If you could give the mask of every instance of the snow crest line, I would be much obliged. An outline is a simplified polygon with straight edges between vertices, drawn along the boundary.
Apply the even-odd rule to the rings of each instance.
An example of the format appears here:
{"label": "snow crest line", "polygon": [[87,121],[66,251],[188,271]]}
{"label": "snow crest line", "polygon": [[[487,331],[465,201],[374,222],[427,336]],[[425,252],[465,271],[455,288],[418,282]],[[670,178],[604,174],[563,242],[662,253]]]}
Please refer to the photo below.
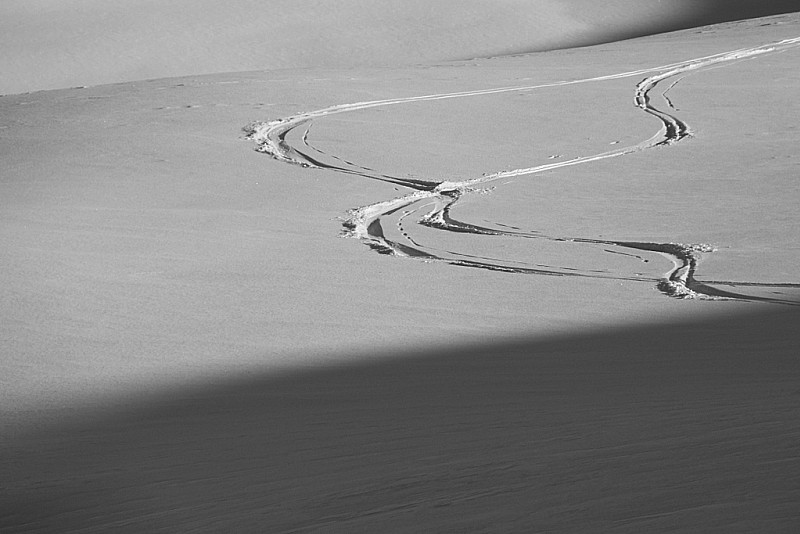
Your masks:
{"label": "snow crest line", "polygon": [[[506,228],[488,228],[454,220],[450,216],[450,209],[463,195],[485,190],[478,187],[501,179],[535,174],[622,156],[648,149],[672,145],[693,136],[690,126],[672,113],[658,108],[651,103],[650,93],[659,83],[678,77],[664,92],[664,98],[670,110],[675,111],[674,103],[665,96],[667,91],[689,74],[714,65],[750,58],[800,45],[800,36],[756,47],[744,48],[660,66],[576,80],[445,93],[341,104],[272,121],[251,123],[243,129],[256,144],[256,150],[283,162],[309,168],[327,169],[409,187],[413,192],[402,196],[350,210],[343,222],[345,236],[357,238],[380,253],[447,262],[451,264],[507,272],[655,282],[661,292],[672,297],[749,300],[796,304],[792,301],[767,297],[757,297],[719,289],[693,279],[702,253],[714,251],[713,247],[706,244],[655,243],[544,236],[537,232],[510,231]],[[387,175],[314,148],[308,141],[312,121],[326,116],[378,107],[507,93],[635,77],[646,76],[635,86],[634,104],[644,112],[657,118],[663,125],[651,138],[634,145],[564,161],[493,173],[457,182],[437,182]],[[423,226],[454,232],[527,238],[638,250],[665,255],[672,260],[675,267],[659,279],[643,276],[618,276],[602,271],[583,271],[563,266],[531,265],[446,251],[437,251],[421,246],[406,233],[401,222],[424,205],[434,208],[418,220]],[[408,244],[387,237],[381,221],[401,212],[397,225]],[[308,125],[296,144],[286,138],[302,125]],[[762,284],[750,282],[741,285],[772,287],[800,287],[800,284]],[[605,250],[612,253],[631,255],[617,250]]]}

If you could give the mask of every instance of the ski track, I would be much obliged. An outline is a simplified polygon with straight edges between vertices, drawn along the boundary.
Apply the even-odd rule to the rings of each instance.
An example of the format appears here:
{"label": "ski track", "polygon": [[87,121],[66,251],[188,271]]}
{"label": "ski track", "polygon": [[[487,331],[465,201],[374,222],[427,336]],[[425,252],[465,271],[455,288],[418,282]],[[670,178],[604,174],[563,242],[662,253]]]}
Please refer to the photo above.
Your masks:
{"label": "ski track", "polygon": [[[667,92],[694,71],[799,46],[799,37],[760,46],[735,50],[656,67],[582,79],[523,86],[505,87],[341,104],[268,122],[253,123],[245,127],[248,137],[256,142],[256,149],[279,161],[308,168],[326,169],[382,181],[413,189],[409,194],[350,210],[343,222],[343,236],[358,238],[374,250],[383,254],[446,262],[453,265],[512,273],[597,278],[654,283],[661,292],[671,297],[758,301],[800,306],[793,300],[748,295],[718,288],[713,286],[743,287],[800,288],[800,284],[744,282],[700,282],[694,278],[702,253],[712,252],[715,248],[706,244],[637,242],[549,236],[536,232],[526,232],[498,223],[492,228],[454,220],[449,212],[462,196],[487,191],[480,186],[502,179],[530,175],[622,156],[648,149],[669,146],[691,137],[692,131],[688,124],[668,111],[657,108],[651,101],[651,91],[666,80],[673,80],[661,95],[670,111],[677,111]],[[458,182],[438,182],[387,175],[316,148],[307,141],[313,121],[331,115],[386,106],[499,94],[628,78],[646,76],[635,86],[634,104],[644,112],[658,119],[662,125],[660,130],[650,138],[634,145],[563,161],[494,173]],[[426,208],[430,210],[418,219],[418,224],[446,231],[491,236],[502,236],[611,247],[628,251],[603,249],[607,253],[627,255],[646,264],[649,260],[633,251],[665,255],[672,260],[674,267],[660,279],[642,275],[620,276],[603,270],[580,270],[572,267],[542,265],[470,255],[423,246],[410,236],[405,229],[406,219]],[[399,214],[392,231],[398,239],[388,237],[383,224]],[[305,130],[296,141],[287,137],[297,135],[303,125]]]}

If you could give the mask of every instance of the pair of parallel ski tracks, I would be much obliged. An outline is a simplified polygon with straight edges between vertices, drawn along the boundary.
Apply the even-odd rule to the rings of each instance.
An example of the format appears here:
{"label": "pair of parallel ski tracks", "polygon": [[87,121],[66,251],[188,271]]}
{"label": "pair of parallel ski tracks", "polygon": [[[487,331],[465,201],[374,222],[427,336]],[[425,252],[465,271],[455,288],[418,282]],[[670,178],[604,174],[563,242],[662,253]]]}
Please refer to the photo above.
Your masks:
{"label": "pair of parallel ski tracks", "polygon": [[[663,294],[678,298],[730,299],[796,305],[800,303],[787,299],[747,295],[716,287],[720,285],[780,288],[800,288],[800,283],[775,284],[752,282],[699,282],[694,277],[702,254],[714,251],[712,245],[623,241],[573,237],[546,236],[536,232],[525,232],[500,225],[480,226],[453,219],[450,214],[452,208],[463,195],[480,191],[482,186],[503,179],[534,174],[619,157],[649,149],[673,145],[693,136],[690,126],[671,112],[675,108],[665,95],[669,110],[660,109],[652,104],[650,95],[654,88],[668,81],[673,81],[664,93],[687,75],[705,68],[800,46],[799,37],[750,48],[745,48],[661,66],[590,78],[533,85],[506,87],[341,104],[268,122],[254,123],[246,127],[250,138],[256,142],[256,150],[270,155],[276,160],[309,168],[326,169],[382,181],[410,188],[411,192],[402,196],[350,210],[343,222],[345,236],[357,238],[380,253],[446,262],[450,264],[513,273],[613,279],[654,283]],[[573,159],[518,169],[502,171],[467,180],[438,182],[391,176],[314,148],[308,141],[310,128],[314,120],[333,115],[366,109],[413,103],[491,95],[597,82],[645,76],[635,87],[634,105],[661,122],[661,129],[650,138],[634,145]],[[649,252],[668,256],[675,266],[659,279],[636,276],[619,276],[604,271],[537,265],[439,250],[419,244],[403,229],[404,220],[423,209],[429,210],[417,223],[450,232],[523,238],[608,247],[630,251],[605,250],[609,252],[632,255],[640,259],[639,252]],[[384,230],[384,220],[395,217],[400,236],[391,239]],[[287,135],[304,128],[304,132],[297,143],[288,141]]]}

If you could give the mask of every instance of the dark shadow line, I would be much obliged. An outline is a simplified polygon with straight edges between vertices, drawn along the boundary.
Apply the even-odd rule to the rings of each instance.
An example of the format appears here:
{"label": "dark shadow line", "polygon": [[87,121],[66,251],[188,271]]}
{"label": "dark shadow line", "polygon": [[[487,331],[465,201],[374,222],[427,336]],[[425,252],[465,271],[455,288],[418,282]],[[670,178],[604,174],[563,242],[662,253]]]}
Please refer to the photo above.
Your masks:
{"label": "dark shadow line", "polygon": [[356,360],[320,368],[260,374],[249,372],[117,402],[64,416],[58,425],[40,426],[3,439],[0,469],[0,532],[171,532],[187,530],[377,532],[472,530],[490,520],[491,530],[641,532],[733,530],[745,524],[760,532],[790,532],[800,521],[800,468],[796,447],[800,429],[800,311],[757,308],[755,312],[657,324],[611,327],[571,335],[511,338],[449,346],[363,351]]}

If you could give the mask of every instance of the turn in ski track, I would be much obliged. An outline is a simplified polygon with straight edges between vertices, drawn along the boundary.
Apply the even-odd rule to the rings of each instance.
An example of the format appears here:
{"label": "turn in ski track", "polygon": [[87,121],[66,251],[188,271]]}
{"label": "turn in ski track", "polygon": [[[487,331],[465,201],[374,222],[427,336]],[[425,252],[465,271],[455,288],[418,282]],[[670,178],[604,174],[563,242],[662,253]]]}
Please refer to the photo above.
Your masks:
{"label": "turn in ski track", "polygon": [[[743,294],[715,287],[715,285],[781,288],[800,288],[800,284],[780,284],[749,282],[698,282],[695,275],[702,253],[712,252],[714,247],[707,244],[637,242],[543,235],[537,232],[525,232],[497,223],[488,227],[455,220],[450,215],[451,209],[463,195],[482,191],[479,186],[502,179],[532,174],[619,157],[647,149],[672,145],[692,136],[689,125],[671,113],[652,105],[651,90],[669,79],[674,81],[662,94],[669,110],[676,110],[666,93],[686,76],[706,67],[783,50],[800,45],[800,36],[756,47],[740,49],[661,66],[589,78],[535,85],[507,87],[342,104],[263,123],[254,123],[246,127],[248,137],[256,142],[256,150],[268,154],[276,160],[309,168],[326,169],[382,181],[410,188],[413,193],[350,210],[343,223],[345,236],[358,238],[379,253],[445,262],[455,265],[512,273],[610,279],[654,283],[663,294],[678,298],[730,299],[800,305],[792,300]],[[650,138],[634,145],[554,163],[498,172],[458,182],[436,182],[392,176],[324,152],[312,146],[308,139],[313,121],[326,116],[360,110],[403,104],[498,94],[619,79],[646,75],[635,87],[634,102],[637,108],[661,121],[661,129]],[[583,270],[572,267],[535,264],[465,254],[428,247],[414,240],[404,228],[405,219],[416,215],[418,224],[446,231],[489,236],[500,236],[615,248],[604,252],[631,256],[646,263],[636,252],[667,255],[675,265],[661,279],[643,275],[621,276],[602,270]],[[287,140],[287,135],[304,126],[305,130],[297,143]],[[397,235],[388,236],[390,227]]]}

